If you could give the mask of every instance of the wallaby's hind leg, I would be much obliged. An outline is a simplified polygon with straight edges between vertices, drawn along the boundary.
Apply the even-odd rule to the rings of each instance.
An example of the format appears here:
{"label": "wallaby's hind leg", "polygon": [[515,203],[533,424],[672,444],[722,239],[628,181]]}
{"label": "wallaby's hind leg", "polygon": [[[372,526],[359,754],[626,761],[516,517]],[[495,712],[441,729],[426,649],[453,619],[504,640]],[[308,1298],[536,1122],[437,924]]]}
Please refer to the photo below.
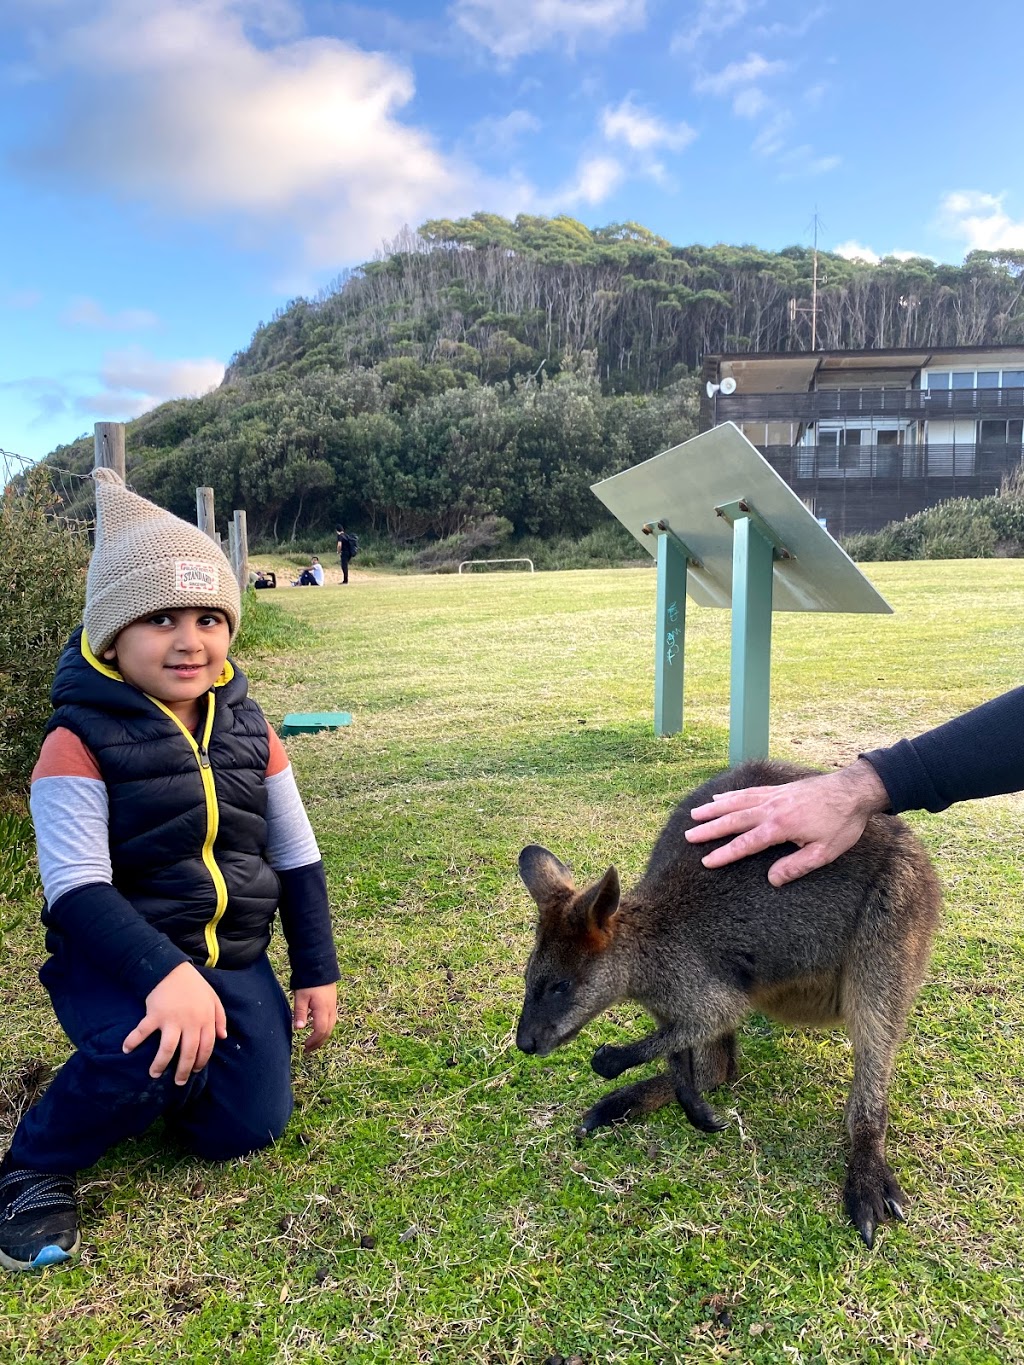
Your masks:
{"label": "wallaby's hind leg", "polygon": [[693,1087],[702,1094],[736,1080],[738,1075],[736,1035],[731,1032],[708,1043],[697,1045],[693,1050]]}
{"label": "wallaby's hind leg", "polygon": [[868,1248],[872,1247],[877,1226],[891,1216],[903,1222],[906,1198],[886,1160],[885,1146],[888,1117],[888,1093],[896,1052],[903,1032],[906,1004],[873,1000],[870,1004],[860,999],[848,1013],[847,1024],[854,1052],[854,1077],[846,1108],[846,1124],[851,1145],[844,1193],[846,1211]]}
{"label": "wallaby's hind leg", "polygon": [[711,1106],[702,1097],[695,1081],[694,1049],[687,1049],[670,1055],[669,1060],[670,1072],[675,1089],[675,1096],[690,1122],[700,1130],[711,1133],[720,1131],[727,1126],[717,1115]]}
{"label": "wallaby's hind leg", "polygon": [[583,1117],[580,1127],[584,1135],[599,1127],[612,1124],[623,1120],[639,1118],[671,1103],[676,1099],[676,1091],[672,1078],[666,1073],[661,1073],[652,1078],[616,1089],[603,1096]]}

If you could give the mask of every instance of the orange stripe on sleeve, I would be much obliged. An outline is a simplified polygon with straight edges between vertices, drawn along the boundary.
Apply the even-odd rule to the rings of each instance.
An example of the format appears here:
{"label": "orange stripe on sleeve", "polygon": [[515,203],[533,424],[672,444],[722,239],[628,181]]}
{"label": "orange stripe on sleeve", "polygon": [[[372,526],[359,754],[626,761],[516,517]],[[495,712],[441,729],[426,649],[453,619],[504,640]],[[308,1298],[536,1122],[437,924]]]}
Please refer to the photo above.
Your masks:
{"label": "orange stripe on sleeve", "polygon": [[279,737],[268,722],[269,756],[266,777],[273,776],[285,770],[289,765],[290,760]]}
{"label": "orange stripe on sleeve", "polygon": [[103,781],[95,756],[74,733],[59,726],[46,736],[31,775],[31,781],[52,777],[81,777]]}

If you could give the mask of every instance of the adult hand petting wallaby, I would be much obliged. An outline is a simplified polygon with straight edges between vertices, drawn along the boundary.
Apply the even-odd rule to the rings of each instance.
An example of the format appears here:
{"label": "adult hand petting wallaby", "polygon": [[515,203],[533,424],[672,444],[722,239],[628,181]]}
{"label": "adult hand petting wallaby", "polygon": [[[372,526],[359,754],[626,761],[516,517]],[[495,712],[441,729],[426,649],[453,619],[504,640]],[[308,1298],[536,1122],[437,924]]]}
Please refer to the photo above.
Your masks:
{"label": "adult hand petting wallaby", "polygon": [[714,778],[685,799],[672,814],[635,889],[622,895],[615,867],[585,891],[576,889],[570,870],[546,849],[532,844],[519,855],[519,873],[539,909],[535,944],[527,965],[525,998],[515,1037],[520,1050],[543,1057],[575,1037],[586,1024],[617,1001],[635,1000],[653,1016],[658,1029],[628,1046],[599,1046],[591,1061],[596,1073],[610,1079],[639,1064],[665,1057],[666,1072],[607,1093],[582,1119],[583,1131],[651,1112],[676,1099],[693,1125],[711,1133],[724,1126],[701,1093],[736,1078],[735,1028],[751,1010],[800,1026],[845,1024],[853,1047],[854,1073],[845,1113],[850,1146],[845,1187],[846,1211],[869,1248],[879,1224],[891,1215],[902,1221],[907,1201],[885,1157],[889,1088],[895,1055],[910,1008],[922,982],[940,913],[941,891],[928,856],[915,834],[896,816],[872,816],[859,842],[835,862],[781,888],[770,886],[765,870],[781,853],[775,848],[712,872],[701,864],[709,847],[686,842],[691,810],[721,791],[795,781],[811,770],[757,759]]}

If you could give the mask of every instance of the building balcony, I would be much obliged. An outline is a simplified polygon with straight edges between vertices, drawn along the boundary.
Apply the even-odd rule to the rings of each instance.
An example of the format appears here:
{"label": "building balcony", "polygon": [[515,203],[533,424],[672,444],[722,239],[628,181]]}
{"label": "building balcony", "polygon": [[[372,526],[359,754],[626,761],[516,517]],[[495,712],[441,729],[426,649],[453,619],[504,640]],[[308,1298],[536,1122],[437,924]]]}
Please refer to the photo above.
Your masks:
{"label": "building balcony", "polygon": [[954,416],[989,416],[1024,417],[1024,388],[993,388],[928,390],[895,388],[839,388],[800,393],[736,393],[732,395],[717,394],[713,402],[713,426],[728,421],[737,423],[767,421],[802,423],[841,418],[901,417],[909,419],[942,419]]}
{"label": "building balcony", "polygon": [[802,484],[824,481],[950,481],[962,484],[962,492],[954,486],[943,490],[946,496],[979,496],[997,491],[1003,477],[1014,471],[1024,459],[1024,446],[1017,444],[977,443],[938,444],[934,443],[896,446],[758,446],[760,451],[780,476],[799,492]]}

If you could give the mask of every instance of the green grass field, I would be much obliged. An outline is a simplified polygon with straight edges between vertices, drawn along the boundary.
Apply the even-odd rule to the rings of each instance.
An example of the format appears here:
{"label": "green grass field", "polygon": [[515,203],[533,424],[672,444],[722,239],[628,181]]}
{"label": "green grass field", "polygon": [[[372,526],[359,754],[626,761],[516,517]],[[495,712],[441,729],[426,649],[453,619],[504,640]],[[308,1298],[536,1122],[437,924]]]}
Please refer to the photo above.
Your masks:
{"label": "green grass field", "polygon": [[[545,1061],[521,1056],[512,1044],[534,909],[514,870],[523,844],[546,843],[587,879],[615,860],[627,883],[636,876],[670,807],[727,760],[728,614],[694,609],[688,618],[686,732],[665,741],[652,737],[654,573],[649,569],[474,577],[378,577],[354,570],[350,586],[265,594],[300,622],[243,659],[255,693],[275,723],[292,710],[350,709],[352,728],[288,742],[327,864],[343,974],[339,1028],[325,1050],[296,1062],[297,1115],[279,1148],[225,1168],[208,1167],[162,1147],[158,1135],[114,1153],[82,1178],[84,1254],[80,1266],[0,1281],[0,1361],[132,1365],[136,1362],[536,1362],[577,1355],[585,1362],[1024,1362],[1024,1294],[1020,1266],[1024,1203],[1024,947],[1021,940],[1022,797],[1001,798],[911,819],[934,855],[946,892],[945,924],[898,1063],[891,1099],[890,1158],[910,1198],[908,1224],[885,1227],[868,1253],[840,1208],[850,1050],[842,1032],[792,1033],[755,1016],[741,1034],[741,1079],[714,1099],[731,1126],[716,1138],[697,1133],[675,1107],[576,1144],[574,1123],[607,1085],[588,1069],[595,1045],[635,1034],[640,1017],[629,1008],[595,1022],[578,1041]],[[868,566],[867,574],[897,610],[893,617],[777,616],[773,665],[773,752],[826,767],[936,722],[1021,682],[1016,626],[1024,616],[1024,564],[996,560]],[[44,1066],[60,1063],[63,1042],[35,976],[42,948],[34,904],[6,906],[1,1118],[9,1130]]]}

